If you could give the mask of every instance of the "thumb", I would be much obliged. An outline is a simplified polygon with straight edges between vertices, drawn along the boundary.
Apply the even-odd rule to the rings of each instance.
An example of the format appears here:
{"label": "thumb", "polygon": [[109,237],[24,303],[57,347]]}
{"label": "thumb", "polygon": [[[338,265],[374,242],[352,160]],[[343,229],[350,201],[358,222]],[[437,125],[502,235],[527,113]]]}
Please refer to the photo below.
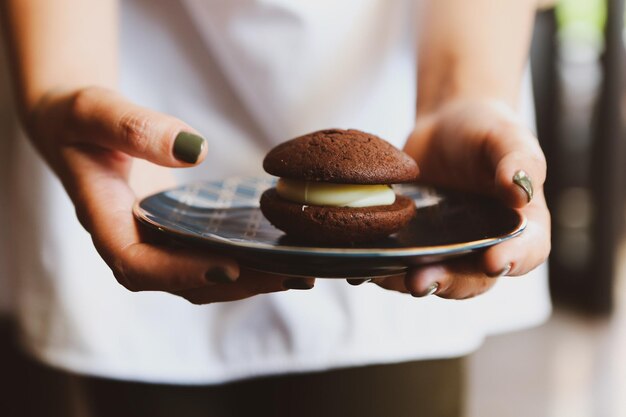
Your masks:
{"label": "thumb", "polygon": [[173,117],[133,104],[114,91],[95,87],[90,87],[74,93],[68,98],[68,122],[73,133],[68,140],[69,144],[80,145],[88,144],[114,151],[120,151],[134,157],[141,158],[162,166],[175,167],[182,167],[194,165],[202,161],[206,155],[206,141],[185,123]]}
{"label": "thumb", "polygon": [[485,148],[495,168],[495,182],[496,192],[509,206],[519,208],[523,207],[531,201],[534,195],[542,190],[546,177],[546,161],[538,142],[531,132],[519,125],[512,124],[502,129],[493,131],[491,137],[486,140],[490,142]]}

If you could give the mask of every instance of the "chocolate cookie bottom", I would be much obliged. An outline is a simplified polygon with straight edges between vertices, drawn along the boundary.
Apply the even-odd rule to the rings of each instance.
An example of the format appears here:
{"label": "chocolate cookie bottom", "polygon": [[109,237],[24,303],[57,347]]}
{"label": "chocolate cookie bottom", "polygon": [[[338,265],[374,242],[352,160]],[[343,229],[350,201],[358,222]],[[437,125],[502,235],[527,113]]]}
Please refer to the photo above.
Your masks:
{"label": "chocolate cookie bottom", "polygon": [[272,225],[283,231],[292,238],[308,242],[330,244],[363,243],[382,239],[396,232],[409,223],[416,210],[413,200],[401,195],[396,195],[396,200],[393,205],[356,208],[304,205],[283,199],[277,193],[275,188],[271,188],[263,193],[260,200],[260,207],[262,212]]}

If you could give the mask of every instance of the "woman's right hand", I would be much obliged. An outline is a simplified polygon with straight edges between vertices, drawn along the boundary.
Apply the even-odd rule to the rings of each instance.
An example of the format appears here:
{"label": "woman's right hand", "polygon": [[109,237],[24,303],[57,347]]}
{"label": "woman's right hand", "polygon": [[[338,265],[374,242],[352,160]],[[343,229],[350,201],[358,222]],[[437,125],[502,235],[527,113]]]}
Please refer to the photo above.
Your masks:
{"label": "woman's right hand", "polygon": [[232,259],[183,248],[162,246],[147,241],[140,232],[131,211],[136,197],[128,182],[133,158],[141,158],[162,166],[179,168],[190,167],[200,163],[207,155],[206,142],[191,127],[178,119],[149,110],[128,102],[116,92],[102,88],[91,87],[75,91],[50,93],[43,97],[26,117],[26,126],[35,145],[61,180],[75,206],[78,219],[91,236],[96,249],[111,269],[118,282],[131,291],[166,291],[183,297],[195,304],[237,300],[263,293],[282,291],[290,287],[313,287],[314,279],[307,279],[297,282],[269,274],[254,272],[242,268]]}

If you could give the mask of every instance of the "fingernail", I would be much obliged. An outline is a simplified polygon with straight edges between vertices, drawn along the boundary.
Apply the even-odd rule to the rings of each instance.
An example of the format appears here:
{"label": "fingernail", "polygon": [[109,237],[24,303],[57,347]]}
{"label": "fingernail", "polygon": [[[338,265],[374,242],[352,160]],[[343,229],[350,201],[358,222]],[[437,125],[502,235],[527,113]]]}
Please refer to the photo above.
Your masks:
{"label": "fingernail", "polygon": [[347,281],[350,285],[357,286],[358,286],[364,283],[370,282],[374,281],[370,278],[366,279],[362,279],[358,278],[360,279],[347,279]]}
{"label": "fingernail", "polygon": [[206,272],[205,277],[207,281],[218,284],[233,283],[236,279],[236,277],[232,277],[224,268],[220,267],[214,267]]}
{"label": "fingernail", "polygon": [[513,178],[513,182],[523,190],[526,194],[528,203],[532,200],[533,196],[533,188],[532,183],[530,178],[525,171],[519,170],[515,172]]}
{"label": "fingernail", "polygon": [[284,280],[282,284],[285,289],[292,290],[309,290],[313,288],[313,284],[309,283],[307,280],[300,278],[290,278],[285,280]]}
{"label": "fingernail", "polygon": [[201,136],[188,132],[180,132],[176,137],[174,144],[173,153],[176,159],[189,163],[196,163],[205,145],[206,141]]}
{"label": "fingernail", "polygon": [[500,277],[505,276],[510,272],[512,268],[512,264],[510,263],[509,262],[506,266],[499,271],[493,274],[486,274],[491,278],[496,278]]}
{"label": "fingernail", "polygon": [[434,282],[425,290],[423,294],[412,293],[413,296],[421,298],[422,297],[426,297],[435,294],[439,288],[439,284],[438,282]]}

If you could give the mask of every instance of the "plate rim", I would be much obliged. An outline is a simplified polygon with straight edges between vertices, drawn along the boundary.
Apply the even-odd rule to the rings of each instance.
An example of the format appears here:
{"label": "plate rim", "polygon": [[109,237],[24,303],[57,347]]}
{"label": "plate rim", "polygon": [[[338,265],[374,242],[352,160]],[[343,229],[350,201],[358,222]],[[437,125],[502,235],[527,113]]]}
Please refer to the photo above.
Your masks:
{"label": "plate rim", "polygon": [[527,218],[516,209],[509,208],[519,219],[517,226],[510,232],[502,235],[466,242],[442,245],[411,247],[399,249],[389,248],[344,248],[328,247],[276,245],[254,242],[235,241],[221,237],[211,233],[201,236],[175,229],[158,223],[152,220],[147,212],[139,205],[145,200],[170,190],[165,190],[136,200],[133,206],[133,214],[140,221],[162,232],[181,237],[186,240],[192,240],[209,245],[215,245],[225,249],[227,248],[265,253],[304,256],[355,257],[371,257],[392,258],[432,256],[447,254],[452,254],[468,252],[495,245],[518,236],[526,229],[528,222]]}

